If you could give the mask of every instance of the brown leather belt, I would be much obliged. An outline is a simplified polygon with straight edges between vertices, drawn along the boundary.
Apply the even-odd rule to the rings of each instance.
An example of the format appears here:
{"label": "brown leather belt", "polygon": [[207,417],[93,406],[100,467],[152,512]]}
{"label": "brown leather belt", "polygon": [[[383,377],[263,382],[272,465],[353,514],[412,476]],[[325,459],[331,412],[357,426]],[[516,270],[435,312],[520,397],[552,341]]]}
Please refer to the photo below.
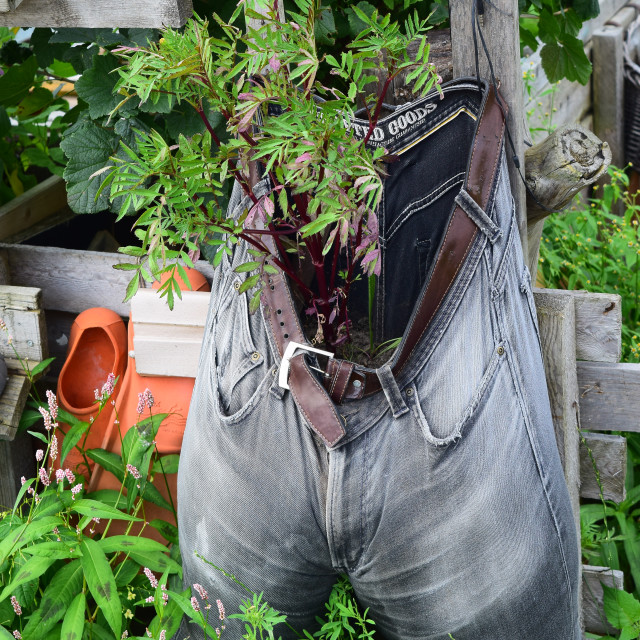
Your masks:
{"label": "brown leather belt", "polygon": [[[377,393],[382,387],[375,371],[365,369],[351,362],[334,358],[329,354],[309,345],[300,324],[286,278],[279,272],[278,275],[266,276],[263,291],[263,309],[281,358],[280,380],[282,386],[290,389],[297,405],[311,427],[328,446],[334,446],[345,434],[343,420],[335,407],[347,399],[354,400]],[[402,371],[445,297],[464,261],[478,230],[477,225],[459,204],[453,212],[432,273],[408,327],[391,371],[395,377]],[[466,191],[482,211],[486,210],[494,182],[504,133],[504,113],[497,100],[494,87],[489,87],[476,132],[467,175]],[[319,352],[330,356],[321,384],[305,359],[306,352]],[[273,254],[278,255],[273,236],[265,234],[261,239]]]}

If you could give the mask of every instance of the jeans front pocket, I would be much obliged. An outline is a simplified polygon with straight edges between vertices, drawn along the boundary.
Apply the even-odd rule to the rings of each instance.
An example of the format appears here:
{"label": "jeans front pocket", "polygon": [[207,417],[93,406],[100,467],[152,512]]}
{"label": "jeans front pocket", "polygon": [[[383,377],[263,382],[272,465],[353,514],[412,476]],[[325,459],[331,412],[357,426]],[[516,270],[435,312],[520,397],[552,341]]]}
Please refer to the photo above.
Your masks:
{"label": "jeans front pocket", "polygon": [[504,345],[498,344],[487,366],[469,397],[464,399],[463,409],[452,420],[451,406],[452,402],[457,404],[461,402],[462,390],[458,387],[454,387],[451,380],[442,380],[442,385],[447,387],[444,393],[439,394],[437,398],[424,394],[419,385],[414,383],[405,391],[406,401],[426,440],[430,444],[437,447],[446,446],[461,438],[466,427],[477,415],[485,398],[489,392],[493,380],[504,358]]}
{"label": "jeans front pocket", "polygon": [[[246,293],[239,294],[235,292],[229,294],[218,315],[214,342],[211,346],[214,358],[214,383],[218,398],[217,407],[222,418],[234,416],[243,411],[253,398],[257,391],[264,386],[265,377],[271,378],[272,357],[269,348],[266,332],[260,312],[249,315]],[[231,286],[236,290],[241,281],[239,277],[231,281]]]}

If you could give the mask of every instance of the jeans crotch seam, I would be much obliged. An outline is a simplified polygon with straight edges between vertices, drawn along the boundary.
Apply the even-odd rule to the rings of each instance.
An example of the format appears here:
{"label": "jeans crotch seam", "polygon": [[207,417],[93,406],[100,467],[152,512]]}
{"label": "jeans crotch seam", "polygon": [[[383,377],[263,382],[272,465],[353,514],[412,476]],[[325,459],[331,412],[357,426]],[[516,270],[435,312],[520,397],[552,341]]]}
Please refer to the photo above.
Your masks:
{"label": "jeans crotch seam", "polygon": [[342,455],[344,449],[328,450],[329,458],[329,467],[327,487],[326,515],[325,513],[328,548],[333,568],[337,571],[344,572],[347,570],[339,561],[338,555],[338,549],[339,545],[337,541],[339,534],[335,529],[336,518],[334,517],[338,492],[338,481],[336,467],[339,463],[337,457]]}

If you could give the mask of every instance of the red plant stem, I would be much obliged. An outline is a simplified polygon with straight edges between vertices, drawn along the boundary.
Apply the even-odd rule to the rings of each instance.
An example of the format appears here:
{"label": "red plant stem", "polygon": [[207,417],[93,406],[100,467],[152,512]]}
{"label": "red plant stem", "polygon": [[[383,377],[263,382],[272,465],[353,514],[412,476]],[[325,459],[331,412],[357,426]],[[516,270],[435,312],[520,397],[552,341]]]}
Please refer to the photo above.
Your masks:
{"label": "red plant stem", "polygon": [[335,283],[337,272],[337,267],[339,255],[340,247],[338,235],[339,231],[336,227],[336,237],[334,238],[332,263],[330,281],[330,288],[332,292],[335,287]]}
{"label": "red plant stem", "polygon": [[221,145],[221,142],[214,130],[212,126],[202,108],[197,110],[197,111],[215,143],[219,146]]}
{"label": "red plant stem", "polygon": [[387,78],[384,85],[380,95],[378,98],[374,114],[370,122],[369,129],[363,141],[363,147],[367,143],[374,130],[379,118],[382,107],[383,101],[389,86],[395,75],[391,74]]}

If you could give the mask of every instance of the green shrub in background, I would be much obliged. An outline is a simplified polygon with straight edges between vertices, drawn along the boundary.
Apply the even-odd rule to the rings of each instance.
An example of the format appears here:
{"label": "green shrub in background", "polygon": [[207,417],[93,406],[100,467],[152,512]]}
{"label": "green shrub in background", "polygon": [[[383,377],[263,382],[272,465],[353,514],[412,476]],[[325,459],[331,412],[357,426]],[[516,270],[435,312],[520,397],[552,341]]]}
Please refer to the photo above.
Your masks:
{"label": "green shrub in background", "polygon": [[[540,249],[539,276],[546,288],[581,289],[593,292],[616,293],[622,295],[622,360],[628,362],[640,362],[640,247],[639,237],[640,200],[636,203],[637,195],[628,193],[629,177],[619,168],[609,167],[610,184],[594,191],[596,195],[585,203],[575,204],[568,213],[550,215],[546,223]],[[625,214],[621,217],[612,212],[613,204],[623,201]]]}

